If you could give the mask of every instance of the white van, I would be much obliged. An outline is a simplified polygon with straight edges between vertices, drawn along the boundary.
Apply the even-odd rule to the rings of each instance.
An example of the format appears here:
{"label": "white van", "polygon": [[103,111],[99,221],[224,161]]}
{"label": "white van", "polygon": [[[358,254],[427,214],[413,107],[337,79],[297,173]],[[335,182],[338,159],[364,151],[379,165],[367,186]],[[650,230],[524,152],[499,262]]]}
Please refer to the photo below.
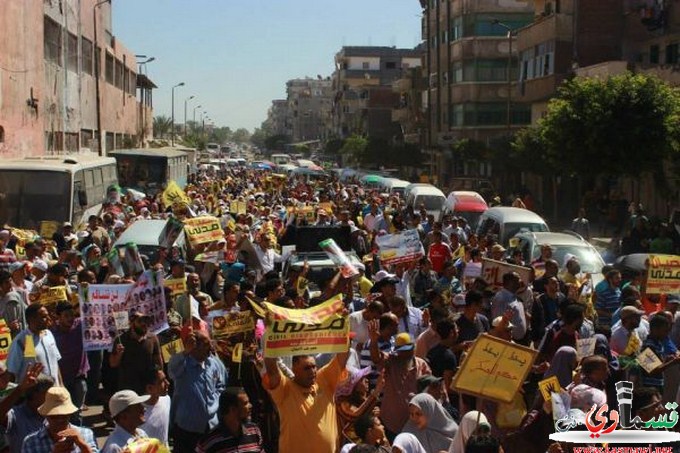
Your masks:
{"label": "white van", "polygon": [[487,210],[481,215],[477,229],[477,233],[479,237],[491,234],[497,237],[497,242],[507,247],[510,239],[520,232],[546,232],[550,231],[544,219],[532,211],[526,209],[511,207],[494,207]]}
{"label": "white van", "polygon": [[407,186],[411,184],[409,181],[402,180],[394,178],[384,178],[382,182],[382,186],[386,192],[390,194],[397,193],[403,198],[404,196],[404,192]]}
{"label": "white van", "polygon": [[415,212],[419,212],[421,205],[423,205],[428,215],[433,215],[436,220],[440,220],[446,201],[446,197],[442,191],[431,185],[425,186],[418,186],[411,189],[406,200],[407,206],[412,208]]}

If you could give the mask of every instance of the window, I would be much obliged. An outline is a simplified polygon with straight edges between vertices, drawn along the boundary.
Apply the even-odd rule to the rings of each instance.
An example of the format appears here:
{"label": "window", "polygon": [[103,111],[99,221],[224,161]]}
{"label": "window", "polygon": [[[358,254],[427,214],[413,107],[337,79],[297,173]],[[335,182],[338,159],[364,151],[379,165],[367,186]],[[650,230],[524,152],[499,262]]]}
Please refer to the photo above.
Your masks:
{"label": "window", "polygon": [[61,26],[47,17],[44,17],[44,59],[49,62],[59,65],[61,65]]}
{"label": "window", "polygon": [[123,89],[124,85],[124,67],[122,62],[116,59],[115,60],[115,67],[116,71],[115,76],[115,86],[120,89]]}
{"label": "window", "polygon": [[438,78],[436,73],[431,73],[433,74],[430,74],[429,84],[430,88],[437,88],[438,86],[438,82],[437,78]]}
{"label": "window", "polygon": [[114,83],[114,56],[107,52],[105,56],[105,76],[106,82],[113,85]]}
{"label": "window", "polygon": [[463,65],[462,61],[457,61],[453,63],[452,68],[452,83],[458,83],[463,81]]}
{"label": "window", "polygon": [[476,81],[507,81],[507,68],[508,64],[507,60],[495,59],[493,60],[478,60],[474,63],[476,67]]}
{"label": "window", "polygon": [[385,67],[387,69],[396,69],[396,62],[386,62]]}
{"label": "window", "polygon": [[660,47],[657,45],[652,45],[651,47],[650,45],[649,62],[652,64],[659,64],[660,52]]}
{"label": "window", "polygon": [[92,75],[93,73],[93,49],[92,42],[86,38],[82,37],[81,40],[82,64],[82,70],[84,73]]}
{"label": "window", "polygon": [[665,64],[677,64],[679,61],[679,55],[678,53],[679,47],[678,43],[674,43],[666,46],[666,51]]}
{"label": "window", "polygon": [[370,63],[368,62],[362,62],[362,69],[369,69],[370,67]]}
{"label": "window", "polygon": [[70,33],[69,32],[67,40],[67,56],[68,54],[67,63],[67,69],[74,72],[78,72],[78,37]]}
{"label": "window", "polygon": [[135,95],[136,87],[136,73],[130,70],[128,79],[129,83],[128,89],[128,93],[132,95]]}
{"label": "window", "polygon": [[448,84],[448,73],[449,72],[445,71],[441,73],[442,80],[442,84],[444,85]]}
{"label": "window", "polygon": [[441,32],[441,44],[446,44],[448,40],[448,31],[446,30]]}
{"label": "window", "polygon": [[454,41],[463,38],[463,20],[462,15],[451,20],[451,29],[450,33],[451,41]]}

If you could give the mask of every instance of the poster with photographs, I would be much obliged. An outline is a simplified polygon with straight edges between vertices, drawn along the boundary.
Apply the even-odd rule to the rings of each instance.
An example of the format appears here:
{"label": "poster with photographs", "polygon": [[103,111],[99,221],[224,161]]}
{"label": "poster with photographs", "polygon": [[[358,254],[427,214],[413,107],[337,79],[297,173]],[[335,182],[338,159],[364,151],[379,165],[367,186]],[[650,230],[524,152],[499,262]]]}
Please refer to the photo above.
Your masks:
{"label": "poster with photographs", "polygon": [[142,273],[130,291],[126,307],[129,313],[138,311],[152,317],[152,322],[149,327],[149,331],[157,334],[169,328],[166,311],[164,285],[162,273],[149,270]]}
{"label": "poster with photographs", "polygon": [[137,245],[134,243],[127,243],[124,248],[124,259],[122,263],[123,267],[125,271],[125,275],[130,276],[136,276],[143,272],[144,272],[144,265],[140,254]]}
{"label": "poster with photographs", "polygon": [[114,340],[118,333],[114,318],[114,312],[125,310],[127,297],[134,284],[107,285],[103,284],[93,284],[88,286],[87,291],[80,291],[80,306],[83,329],[83,343],[85,351],[110,350]]}

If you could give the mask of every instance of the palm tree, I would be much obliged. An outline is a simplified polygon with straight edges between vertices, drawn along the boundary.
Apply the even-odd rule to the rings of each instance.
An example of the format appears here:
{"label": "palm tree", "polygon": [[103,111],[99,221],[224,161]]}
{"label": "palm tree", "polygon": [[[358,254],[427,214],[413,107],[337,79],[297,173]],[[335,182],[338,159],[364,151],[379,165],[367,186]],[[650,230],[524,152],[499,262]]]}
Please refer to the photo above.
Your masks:
{"label": "palm tree", "polygon": [[160,138],[162,139],[170,130],[172,126],[172,119],[164,115],[160,115],[153,118],[153,129],[154,137]]}

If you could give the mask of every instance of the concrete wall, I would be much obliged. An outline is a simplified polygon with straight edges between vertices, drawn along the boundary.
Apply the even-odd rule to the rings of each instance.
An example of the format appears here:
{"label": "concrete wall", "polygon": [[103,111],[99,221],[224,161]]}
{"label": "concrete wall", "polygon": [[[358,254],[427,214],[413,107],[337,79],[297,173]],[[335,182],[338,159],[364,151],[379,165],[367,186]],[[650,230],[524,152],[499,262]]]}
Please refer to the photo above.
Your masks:
{"label": "concrete wall", "polygon": [[[0,1],[0,29],[3,37],[0,41],[0,129],[0,158],[19,157],[44,154],[44,135],[42,125],[45,94],[43,87],[43,7],[42,2],[32,1]],[[37,102],[35,109],[27,105],[27,101],[31,96],[31,89]]]}

